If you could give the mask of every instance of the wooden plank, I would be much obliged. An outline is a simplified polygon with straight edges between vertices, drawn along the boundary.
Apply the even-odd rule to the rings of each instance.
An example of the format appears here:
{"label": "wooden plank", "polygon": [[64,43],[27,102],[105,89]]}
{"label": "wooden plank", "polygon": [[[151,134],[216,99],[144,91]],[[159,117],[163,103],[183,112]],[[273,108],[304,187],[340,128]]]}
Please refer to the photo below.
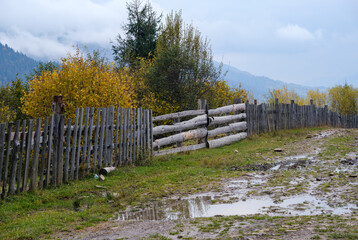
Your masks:
{"label": "wooden plank", "polygon": [[27,134],[26,147],[25,159],[24,170],[24,175],[22,187],[22,191],[26,191],[27,189],[28,180],[28,176],[30,160],[31,148],[32,134],[33,124],[33,120],[31,119],[28,124],[28,130]]}
{"label": "wooden plank", "polygon": [[208,111],[210,116],[214,115],[227,114],[238,112],[244,112],[246,107],[245,103],[242,103],[238,104],[229,105],[221,107],[220,107],[216,109],[211,109]]}
{"label": "wooden plank", "polygon": [[69,179],[69,165],[71,145],[71,131],[72,119],[68,119],[67,124],[66,141],[66,145],[64,161],[63,179],[64,182],[67,183],[68,183]]}
{"label": "wooden plank", "polygon": [[105,143],[105,150],[106,148],[105,155],[105,166],[113,166],[113,158],[112,160],[113,153],[113,134],[114,126],[113,128],[114,116],[114,106],[109,106],[107,112],[107,123]]}
{"label": "wooden plank", "polygon": [[120,124],[119,121],[120,109],[121,108],[117,107],[116,112],[116,123],[115,132],[114,149],[114,154],[115,158],[114,163],[115,166],[119,166],[119,144],[119,128]]}
{"label": "wooden plank", "polygon": [[254,100],[253,109],[253,122],[252,120],[253,126],[253,132],[254,134],[258,134],[257,129],[257,100]]}
{"label": "wooden plank", "polygon": [[227,126],[218,128],[208,131],[208,137],[217,136],[215,135],[230,133],[228,132],[236,133],[240,131],[245,131],[247,128],[247,123],[245,122],[236,122],[238,123],[233,123]]}
{"label": "wooden plank", "polygon": [[133,124],[134,126],[133,119],[133,109],[129,109],[130,113],[129,122],[129,160],[132,165],[133,163]]}
{"label": "wooden plank", "polygon": [[[17,186],[16,193],[22,192],[21,191],[21,182],[23,174],[22,165],[23,167],[23,151],[25,143],[26,129],[26,120],[23,120],[21,136],[20,145],[19,160],[19,164],[17,180]],[[1,152],[1,148],[0,150],[0,158],[2,153]],[[1,129],[0,131],[0,137],[1,135]],[[1,147],[1,140],[0,142],[0,147]],[[0,166],[0,170],[1,172],[1,168]],[[1,180],[1,176],[0,178]]]}
{"label": "wooden plank", "polygon": [[136,153],[135,144],[136,138],[135,140],[136,130],[136,110],[134,109],[132,109],[132,129],[131,134],[132,132],[131,136],[132,142],[132,155],[131,153],[132,164],[135,164],[136,158]]}
{"label": "wooden plank", "polygon": [[52,171],[52,175],[51,182],[52,186],[56,187],[57,186],[58,174],[58,162],[59,142],[59,131],[60,115],[58,114],[53,114],[54,120],[54,129],[53,140],[53,144]]}
{"label": "wooden plank", "polygon": [[11,139],[12,125],[13,123],[9,122],[11,123],[8,123],[8,129],[6,134],[6,138],[5,142],[6,146],[6,151],[5,160],[3,166],[3,182],[1,198],[4,199],[6,196],[7,185],[8,173],[9,162],[10,154]]}
{"label": "wooden plank", "polygon": [[127,114],[127,129],[126,133],[127,143],[126,155],[127,154],[126,158],[126,162],[127,164],[130,163],[130,152],[131,154],[130,149],[131,140],[130,136],[131,137],[130,133],[131,123],[131,109],[128,109]]}
{"label": "wooden plank", "polygon": [[153,120],[152,116],[153,112],[151,108],[149,111],[150,111],[149,116],[149,121],[150,127],[149,125],[150,133],[150,142],[149,140],[150,146],[150,152],[151,150],[150,156],[154,155],[153,154],[153,143],[154,139],[153,134]]}
{"label": "wooden plank", "polygon": [[83,170],[82,174],[84,174],[84,172],[89,170],[88,167],[89,167],[87,164],[87,157],[86,159],[87,154],[88,134],[89,120],[90,108],[88,107],[86,107],[85,116],[84,137],[83,138],[83,149],[80,166],[84,169],[81,170]]}
{"label": "wooden plank", "polygon": [[137,111],[137,123],[136,140],[136,156],[137,162],[140,158],[141,160],[142,151],[141,146],[142,148],[142,135],[141,137],[142,131],[142,113],[140,108],[138,108]]}
{"label": "wooden plank", "polygon": [[73,180],[74,180],[75,176],[75,172],[76,156],[77,149],[76,148],[78,132],[79,116],[79,110],[77,107],[75,114],[75,123],[73,131],[72,145],[71,160],[70,175],[70,179]]}
{"label": "wooden plank", "polygon": [[146,135],[147,137],[146,126],[145,128],[147,121],[147,110],[145,110],[141,108],[141,136],[140,134],[141,142],[141,150],[140,148],[141,154],[141,161],[145,161],[147,153],[146,152],[146,148],[147,144],[146,139],[147,141]]}
{"label": "wooden plank", "polygon": [[240,113],[242,114],[232,115],[225,116],[219,117],[214,117],[210,123],[209,126],[215,125],[226,124],[233,122],[241,121],[246,119],[246,114],[244,113]]}
{"label": "wooden plank", "polygon": [[97,168],[98,145],[98,141],[100,125],[99,126],[100,122],[101,109],[99,108],[98,107],[97,112],[96,124],[95,131],[94,145],[93,154],[93,162],[94,166],[93,168],[93,172],[95,172]]}
{"label": "wooden plank", "polygon": [[84,110],[82,107],[80,110],[80,117],[78,130],[77,143],[77,149],[76,164],[75,179],[77,180],[79,179],[80,165],[81,146],[82,135],[83,133],[82,129],[83,123],[83,116]]}
{"label": "wooden plank", "polygon": [[46,164],[47,143],[48,135],[48,117],[45,117],[44,122],[44,130],[42,133],[41,152],[41,157],[39,173],[39,188],[42,189],[44,185],[44,172]]}
{"label": "wooden plank", "polygon": [[30,189],[28,190],[32,191],[36,190],[38,186],[38,173],[39,153],[40,146],[41,128],[41,118],[37,118],[36,122],[36,126],[34,140],[34,150],[32,163],[31,167],[30,184]]}
{"label": "wooden plank", "polygon": [[51,164],[52,155],[53,151],[53,137],[54,125],[54,121],[53,114],[50,118],[49,134],[48,137],[48,148],[47,163],[46,174],[45,187],[47,187],[50,183]]}
{"label": "wooden plank", "polygon": [[146,134],[146,147],[145,145],[146,153],[146,158],[151,158],[152,152],[151,146],[153,142],[153,140],[151,134],[151,115],[150,116],[151,112],[150,110],[145,110],[146,116],[145,128]]}
{"label": "wooden plank", "polygon": [[129,109],[125,109],[124,120],[124,127],[123,136],[124,154],[123,158],[124,164],[128,164],[128,152],[129,140],[128,135],[129,137],[128,129],[129,113]]}
{"label": "wooden plank", "polygon": [[188,130],[202,126],[206,125],[207,124],[207,120],[205,119],[201,119],[198,121],[190,121],[180,122],[179,124],[173,125],[161,125],[153,128],[153,134],[154,136],[156,135],[174,132],[176,132]]}
{"label": "wooden plank", "polygon": [[209,141],[208,140],[209,148],[215,148],[227,145],[231,145],[230,144],[241,140],[247,137],[247,133],[244,132],[233,135],[227,136],[222,138]]}
{"label": "wooden plank", "polygon": [[[153,122],[166,120],[171,119],[186,117],[191,116],[195,116],[205,114],[205,109],[200,109],[202,110],[192,110],[175,113],[163,115],[155,117],[153,117]],[[215,115],[232,113],[245,111],[245,104],[243,103],[241,104],[235,104],[222,107],[215,109],[213,109],[209,110],[209,115]]]}
{"label": "wooden plank", "polygon": [[251,132],[250,125],[250,111],[249,104],[248,100],[245,104],[246,121],[247,123],[247,132],[250,137],[250,130]]}
{"label": "wooden plank", "polygon": [[90,118],[88,139],[88,143],[87,150],[88,148],[87,161],[87,173],[89,173],[91,166],[91,156],[92,142],[93,128],[94,114],[94,110],[93,106],[90,110]]}
{"label": "wooden plank", "polygon": [[153,117],[153,122],[160,121],[162,121],[170,119],[180,118],[184,117],[195,116],[205,114],[205,110],[187,110],[189,111],[184,111],[176,113],[167,114],[159,116]]}
{"label": "wooden plank", "polygon": [[9,194],[14,194],[16,190],[15,183],[16,185],[16,174],[18,159],[18,154],[20,146],[19,137],[19,132],[21,121],[17,121],[16,126],[16,128],[13,141],[12,154],[11,159],[10,170],[11,168],[9,179]]}
{"label": "wooden plank", "polygon": [[6,134],[6,124],[4,123],[0,123],[0,185],[2,182],[3,164],[4,155],[5,151],[4,144],[6,143],[5,141],[6,137],[5,132]]}
{"label": "wooden plank", "polygon": [[120,130],[119,147],[119,166],[122,166],[124,157],[124,146],[123,142],[124,136],[123,137],[124,131],[124,122],[123,124],[125,112],[124,113],[123,108],[121,108],[120,113]]}
{"label": "wooden plank", "polygon": [[106,108],[102,108],[101,121],[100,133],[99,146],[99,151],[98,162],[99,168],[102,168],[103,149],[104,145],[104,137],[105,131],[107,110]]}
{"label": "wooden plank", "polygon": [[142,110],[142,122],[141,139],[142,139],[141,146],[142,161],[146,161],[147,155],[148,155],[147,150],[147,127],[146,129],[148,117],[147,114],[147,110],[143,109]]}
{"label": "wooden plank", "polygon": [[280,110],[279,106],[278,99],[275,99],[274,110],[275,108],[275,130],[278,131],[279,129],[279,118]]}
{"label": "wooden plank", "polygon": [[201,144],[186,146],[180,148],[176,148],[172,149],[164,150],[158,152],[154,152],[153,156],[159,156],[169,154],[178,153],[183,152],[196,150],[204,148],[206,148],[206,143],[201,143]]}
{"label": "wooden plank", "polygon": [[59,146],[58,147],[58,153],[57,164],[58,162],[57,169],[58,172],[57,177],[57,183],[58,185],[62,185],[63,181],[64,169],[64,133],[65,119],[64,115],[60,115],[59,124],[59,133],[58,138],[59,136],[58,142]]}
{"label": "wooden plank", "polygon": [[132,115],[133,113],[132,122],[132,151],[133,149],[132,154],[132,164],[136,164],[135,163],[137,159],[136,158],[136,129],[137,131],[136,126],[137,126],[136,119],[136,109],[132,109]]}
{"label": "wooden plank", "polygon": [[206,136],[208,132],[206,128],[198,128],[200,129],[196,129],[180,133],[167,137],[155,140],[153,144],[154,149],[155,148],[159,148],[160,150],[160,147],[172,144],[179,142],[182,142],[193,139],[202,138]]}

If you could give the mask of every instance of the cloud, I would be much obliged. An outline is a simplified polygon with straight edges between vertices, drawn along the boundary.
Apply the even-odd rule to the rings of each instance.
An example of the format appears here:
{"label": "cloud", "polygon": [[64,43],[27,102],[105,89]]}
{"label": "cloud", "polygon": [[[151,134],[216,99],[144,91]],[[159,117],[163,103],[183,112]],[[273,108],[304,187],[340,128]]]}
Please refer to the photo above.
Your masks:
{"label": "cloud", "polygon": [[277,29],[276,33],[279,38],[283,39],[299,41],[305,41],[310,40],[321,39],[322,37],[322,32],[321,30],[317,30],[313,33],[312,33],[308,30],[296,24],[292,25],[288,25]]}
{"label": "cloud", "polygon": [[72,49],[72,45],[68,45],[64,43],[58,42],[56,37],[45,35],[37,36],[27,31],[23,31],[18,29],[12,29],[12,31],[4,33],[5,32],[0,32],[0,42],[9,44],[9,46],[21,52],[25,53],[29,56],[35,58],[46,59],[57,60],[61,57],[63,57]]}
{"label": "cloud", "polygon": [[87,45],[96,46],[99,48],[110,48],[111,43],[122,30],[121,27],[126,20],[126,12],[125,1],[119,0],[78,0],[74,1],[70,0],[13,0],[2,2],[0,12],[0,42],[8,45],[19,51],[38,59],[58,59],[65,56],[69,52],[73,50],[73,45]]}

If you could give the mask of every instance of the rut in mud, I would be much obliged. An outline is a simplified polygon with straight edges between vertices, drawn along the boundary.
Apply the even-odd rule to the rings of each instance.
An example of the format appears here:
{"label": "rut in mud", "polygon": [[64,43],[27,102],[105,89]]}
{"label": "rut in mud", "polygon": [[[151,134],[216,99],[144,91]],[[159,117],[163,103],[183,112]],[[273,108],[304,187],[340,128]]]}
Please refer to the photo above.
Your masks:
{"label": "rut in mud", "polygon": [[84,239],[234,239],[311,239],[344,238],[358,237],[358,179],[358,134],[357,130],[333,129],[314,133],[292,145],[286,145],[277,151],[272,150],[270,154],[262,154],[260,164],[251,164],[239,166],[232,166],[230,170],[238,173],[238,177],[223,179],[221,188],[215,191],[188,196],[171,196],[159,202],[149,203],[147,208],[132,208],[118,214],[112,221],[86,230],[86,232],[67,238]]}

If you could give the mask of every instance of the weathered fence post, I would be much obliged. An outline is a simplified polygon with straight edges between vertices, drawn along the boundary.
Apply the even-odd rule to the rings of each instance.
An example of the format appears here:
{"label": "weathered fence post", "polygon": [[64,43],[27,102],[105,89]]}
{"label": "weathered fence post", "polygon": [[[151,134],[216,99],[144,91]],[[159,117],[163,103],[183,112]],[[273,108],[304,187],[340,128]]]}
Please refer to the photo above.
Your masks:
{"label": "weathered fence post", "polygon": [[[198,99],[198,110],[204,110],[202,109],[206,110],[207,108],[207,103],[206,99]],[[198,139],[198,143],[200,144],[201,143],[206,143],[205,140],[205,138],[200,138],[202,139]]]}
{"label": "weathered fence post", "polygon": [[[174,122],[175,124],[180,123],[180,118],[178,117],[179,118],[174,118]],[[177,142],[176,145],[177,148],[182,147],[182,142]],[[180,133],[183,131],[179,131],[176,133]]]}
{"label": "weathered fence post", "polygon": [[250,105],[249,101],[246,101],[245,106],[246,117],[247,127],[247,135],[250,136],[251,134],[251,116]]}
{"label": "weathered fence post", "polygon": [[19,137],[20,121],[17,121],[15,135],[14,134],[13,144],[13,148],[11,162],[11,169],[9,183],[9,194],[14,194],[15,192],[16,175],[17,163],[19,158],[18,155],[19,148],[20,146]]}
{"label": "weathered fence post", "polygon": [[1,196],[3,200],[6,197],[7,193],[6,194],[7,187],[8,169],[10,153],[10,152],[11,132],[13,123],[9,122],[11,123],[8,123],[8,128],[5,142],[6,146],[6,155],[5,160],[3,163],[3,173],[4,171],[3,180],[2,192]]}
{"label": "weathered fence post", "polygon": [[38,186],[38,165],[39,151],[40,146],[41,126],[41,120],[39,117],[36,121],[36,127],[34,139],[34,148],[33,159],[31,168],[30,187],[30,191],[34,191]]}
{"label": "weathered fence post", "polygon": [[58,95],[60,96],[54,96],[53,98],[53,102],[52,106],[54,117],[54,142],[53,169],[53,173],[52,182],[55,187],[62,184],[63,178],[63,145],[64,123],[64,117],[63,115],[65,110],[64,107],[63,100],[63,96]]}
{"label": "weathered fence post", "polygon": [[276,131],[279,130],[279,119],[280,111],[278,99],[276,97],[274,105],[275,113],[275,122],[274,120],[275,126],[274,128]]}
{"label": "weathered fence post", "polygon": [[257,101],[258,100],[254,99],[253,112],[253,132],[256,134],[258,134],[258,124],[257,109]]}

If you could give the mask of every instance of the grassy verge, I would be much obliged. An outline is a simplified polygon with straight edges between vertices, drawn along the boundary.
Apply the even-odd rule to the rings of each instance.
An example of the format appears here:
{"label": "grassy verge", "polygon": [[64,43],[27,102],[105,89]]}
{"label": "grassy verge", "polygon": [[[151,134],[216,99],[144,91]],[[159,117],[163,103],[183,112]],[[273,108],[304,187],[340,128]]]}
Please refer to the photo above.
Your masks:
{"label": "grassy verge", "polygon": [[49,189],[32,193],[28,193],[10,197],[4,201],[0,201],[0,239],[37,239],[41,237],[45,238],[56,232],[84,228],[109,219],[118,211],[125,208],[129,205],[144,205],[149,202],[154,201],[173,194],[182,195],[213,189],[219,186],[219,180],[225,177],[231,177],[243,174],[237,171],[230,171],[230,167],[248,164],[254,164],[265,161],[261,155],[265,152],[265,156],[276,154],[271,150],[304,138],[308,132],[322,130],[317,129],[307,129],[283,131],[251,137],[233,145],[217,149],[208,149],[187,153],[155,158],[145,166],[133,167],[125,167],[113,173],[103,181],[94,180],[93,176],[81,181],[74,182],[55,189]]}

